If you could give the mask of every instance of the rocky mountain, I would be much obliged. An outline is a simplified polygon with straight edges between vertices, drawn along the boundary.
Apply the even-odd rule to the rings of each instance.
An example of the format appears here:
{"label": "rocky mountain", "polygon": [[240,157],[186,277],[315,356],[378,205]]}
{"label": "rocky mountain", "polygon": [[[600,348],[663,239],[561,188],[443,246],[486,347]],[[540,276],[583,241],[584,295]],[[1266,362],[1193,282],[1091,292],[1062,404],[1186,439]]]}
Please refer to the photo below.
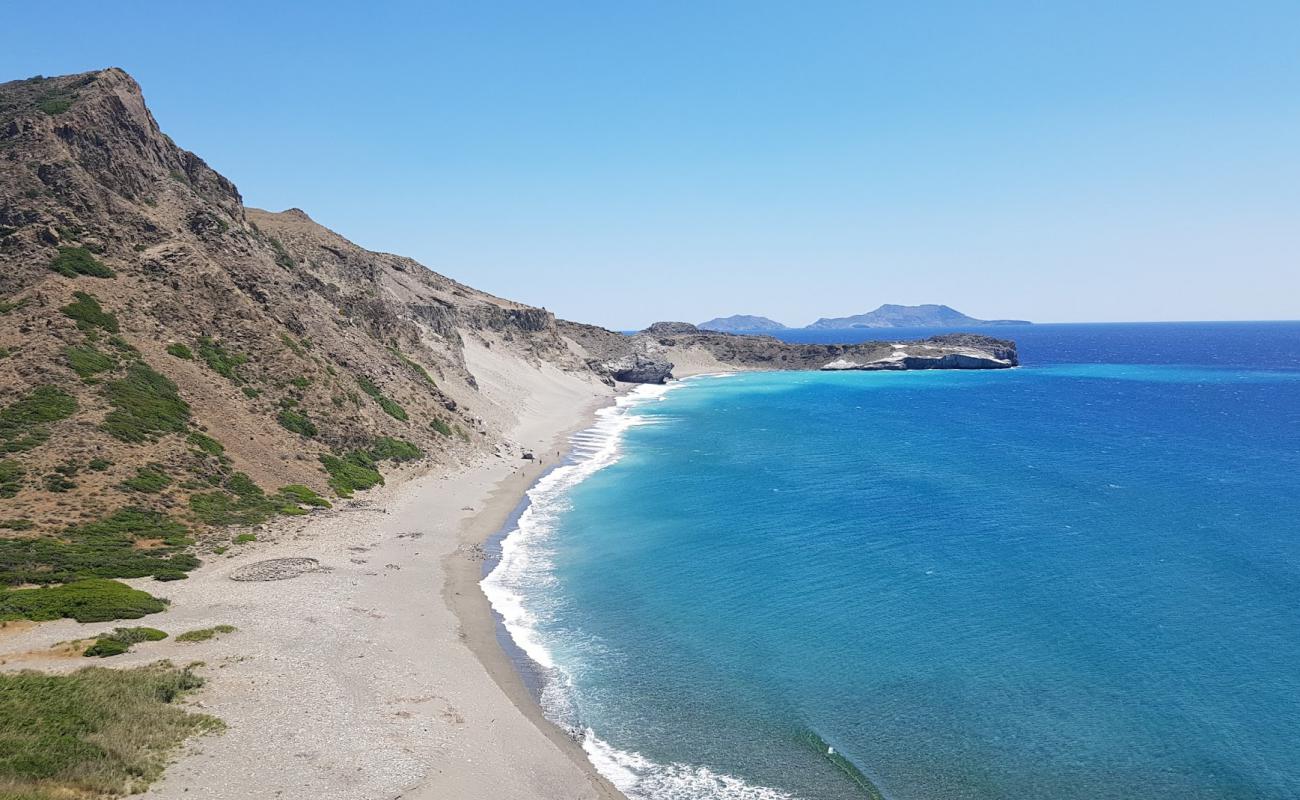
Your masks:
{"label": "rocky mountain", "polygon": [[982,320],[971,317],[945,305],[928,304],[913,306],[885,304],[870,312],[852,316],[836,318],[823,318],[805,327],[812,329],[832,329],[837,330],[861,328],[917,327],[975,327],[1018,324],[1030,324],[1023,320]]}
{"label": "rocky mountain", "polygon": [[712,331],[736,333],[745,333],[784,330],[787,326],[765,317],[750,315],[733,315],[728,317],[712,319],[698,324],[698,328]]}
{"label": "rocky mountain", "polygon": [[465,354],[479,351],[522,367],[545,365],[596,382],[614,379],[561,337],[551,312],[481,293],[405,258],[364,250],[312,221],[302,210],[272,213],[244,207],[236,186],[160,131],[133,79],[119,69],[0,84],[0,488],[5,526],[49,532],[74,523],[96,524],[124,509],[138,509],[154,522],[177,517],[197,531],[210,524],[255,521],[272,513],[302,511],[296,499],[347,493],[375,484],[395,462],[418,458],[450,463],[498,447],[510,408],[482,393]]}
{"label": "rocky mountain", "polygon": [[235,185],[161,132],[133,79],[117,68],[83,74],[0,83],[0,576],[5,584],[55,583],[75,577],[180,577],[196,563],[192,543],[220,552],[222,527],[255,525],[279,514],[301,514],[382,482],[384,473],[405,460],[455,464],[487,454],[519,454],[508,433],[526,412],[530,387],[560,382],[603,390],[617,381],[652,382],[707,369],[840,369],[1001,367],[1015,364],[1014,344],[977,336],[912,344],[788,345],[773,339],[701,331],[687,323],[662,323],[633,336],[557,319],[549,311],[482,293],[403,257],[364,250],[296,209],[275,213],[246,207]]}

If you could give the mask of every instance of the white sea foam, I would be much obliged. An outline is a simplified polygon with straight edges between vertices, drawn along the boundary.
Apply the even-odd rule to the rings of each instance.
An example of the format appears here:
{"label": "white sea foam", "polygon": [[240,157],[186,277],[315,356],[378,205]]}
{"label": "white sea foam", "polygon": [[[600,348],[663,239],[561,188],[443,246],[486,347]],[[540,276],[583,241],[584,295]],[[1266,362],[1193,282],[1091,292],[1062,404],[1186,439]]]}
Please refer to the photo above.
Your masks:
{"label": "white sea foam", "polygon": [[528,503],[513,529],[503,538],[500,562],[480,585],[516,644],[527,656],[547,670],[555,670],[554,659],[536,629],[545,610],[525,607],[524,590],[535,591],[552,583],[549,540],[553,532],[556,517],[568,508],[567,491],[599,470],[618,460],[623,432],[635,425],[649,421],[631,412],[636,406],[662,398],[674,385],[656,386],[645,385],[619,398],[614,406],[599,410],[593,426],[570,437],[571,457],[568,462],[549,472],[528,492]]}
{"label": "white sea foam", "polygon": [[622,751],[601,740],[591,729],[587,729],[583,741],[583,747],[594,766],[624,794],[636,800],[794,800],[794,796],[776,789],[751,785],[739,778],[710,770],[704,767],[678,763],[663,765],[646,758],[638,753]]}
{"label": "white sea foam", "polygon": [[[642,386],[619,398],[614,406],[598,411],[595,425],[570,437],[571,459],[547,474],[528,493],[528,503],[513,529],[503,538],[501,560],[480,585],[517,646],[548,674],[541,703],[548,716],[568,726],[578,722],[573,713],[571,677],[557,664],[539,629],[550,613],[543,599],[546,587],[554,584],[551,540],[558,516],[568,509],[568,491],[591,475],[619,460],[623,435],[630,427],[654,421],[633,412],[637,406],[661,400],[679,383],[662,386]],[[594,766],[631,799],[644,800],[793,800],[792,796],[778,790],[750,785],[737,777],[686,764],[658,764],[636,753],[626,752],[607,744],[588,727],[583,737],[583,747]]]}

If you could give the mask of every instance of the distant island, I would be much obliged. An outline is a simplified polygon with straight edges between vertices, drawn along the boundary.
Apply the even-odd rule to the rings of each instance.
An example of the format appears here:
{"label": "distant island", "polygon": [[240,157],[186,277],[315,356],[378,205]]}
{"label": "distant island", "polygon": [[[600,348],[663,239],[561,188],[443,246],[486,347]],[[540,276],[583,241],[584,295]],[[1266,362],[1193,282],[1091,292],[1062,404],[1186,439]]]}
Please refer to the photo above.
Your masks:
{"label": "distant island", "polygon": [[[974,318],[945,305],[929,304],[911,306],[892,304],[885,304],[867,313],[845,317],[819,319],[802,329],[840,330],[864,328],[923,327],[935,328],[1016,325],[1032,324],[1027,320],[986,320]],[[699,324],[699,329],[732,333],[750,333],[789,330],[788,326],[766,317],[751,315],[734,315],[726,317],[718,317]]]}
{"label": "distant island", "polygon": [[766,317],[751,315],[731,315],[733,316],[716,318],[700,323],[697,327],[703,330],[732,333],[762,332],[788,329],[787,326]]}
{"label": "distant island", "polygon": [[838,318],[822,318],[806,327],[810,329],[835,329],[913,327],[958,327],[1031,324],[1024,320],[984,320],[973,318],[946,305],[927,304],[912,306],[885,304],[875,310],[864,314]]}

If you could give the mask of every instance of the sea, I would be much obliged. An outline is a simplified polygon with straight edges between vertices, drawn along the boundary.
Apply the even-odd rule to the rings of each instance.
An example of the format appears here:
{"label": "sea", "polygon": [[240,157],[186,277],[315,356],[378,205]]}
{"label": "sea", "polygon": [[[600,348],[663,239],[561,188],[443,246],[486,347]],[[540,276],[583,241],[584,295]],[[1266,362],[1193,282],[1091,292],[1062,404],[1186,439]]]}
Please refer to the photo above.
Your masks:
{"label": "sea", "polygon": [[[1017,340],[1022,367],[995,371],[743,373],[700,377],[634,391],[573,439],[570,457],[543,477],[495,543],[483,587],[548,717],[578,737],[595,766],[633,800],[754,800],[880,798],[891,800],[1227,800],[1300,798],[1300,322],[1008,326],[981,331]],[[936,330],[778,332],[799,341],[921,337]]]}

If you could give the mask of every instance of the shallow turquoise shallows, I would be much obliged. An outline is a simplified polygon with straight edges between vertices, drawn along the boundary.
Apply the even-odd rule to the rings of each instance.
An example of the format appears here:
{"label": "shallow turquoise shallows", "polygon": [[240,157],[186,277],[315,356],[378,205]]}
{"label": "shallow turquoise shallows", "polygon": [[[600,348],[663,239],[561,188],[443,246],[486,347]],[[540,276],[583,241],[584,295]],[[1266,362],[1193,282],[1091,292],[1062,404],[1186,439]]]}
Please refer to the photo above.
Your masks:
{"label": "shallow turquoise shallows", "polygon": [[[892,800],[1178,800],[1300,797],[1300,368],[1300,325],[1141,328],[1096,326],[1020,339],[1025,368],[997,372],[775,373],[702,378],[639,393],[578,440],[574,459],[541,481],[485,587],[512,634],[547,678],[542,698],[550,716],[582,734],[595,764],[634,798],[888,798]],[[1118,364],[1115,338],[1128,338]],[[1163,344],[1153,356],[1141,337]]]}

